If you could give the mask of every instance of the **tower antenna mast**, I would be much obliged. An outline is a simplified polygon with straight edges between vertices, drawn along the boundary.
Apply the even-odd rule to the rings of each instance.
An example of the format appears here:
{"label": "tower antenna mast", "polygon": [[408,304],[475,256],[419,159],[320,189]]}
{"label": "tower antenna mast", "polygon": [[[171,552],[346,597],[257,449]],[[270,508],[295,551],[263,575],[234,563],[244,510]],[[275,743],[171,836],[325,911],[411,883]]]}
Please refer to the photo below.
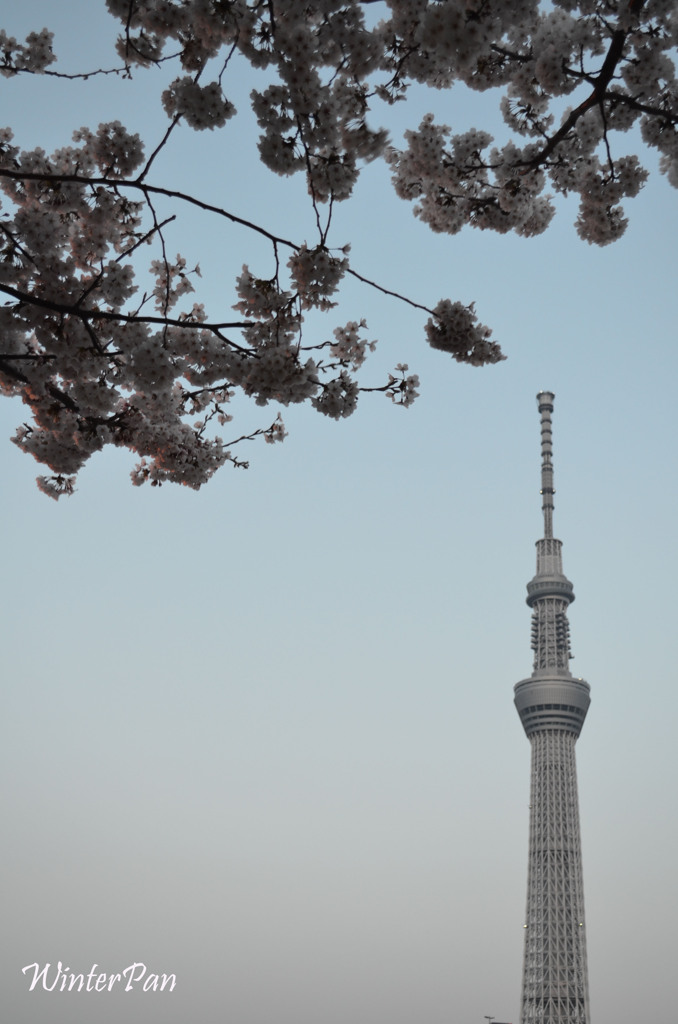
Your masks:
{"label": "tower antenna mast", "polygon": [[541,482],[542,508],[544,520],[544,538],[549,539],[553,538],[553,513],[554,505],[553,496],[555,492],[553,484],[553,468],[552,429],[551,416],[553,409],[554,394],[550,392],[540,392],[537,397],[541,419]]}

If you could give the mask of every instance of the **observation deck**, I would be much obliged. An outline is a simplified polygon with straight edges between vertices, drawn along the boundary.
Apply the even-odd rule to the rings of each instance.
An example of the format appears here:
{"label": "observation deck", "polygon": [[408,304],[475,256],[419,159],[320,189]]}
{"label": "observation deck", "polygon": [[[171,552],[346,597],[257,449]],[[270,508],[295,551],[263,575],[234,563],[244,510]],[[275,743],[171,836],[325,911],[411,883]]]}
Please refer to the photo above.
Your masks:
{"label": "observation deck", "polygon": [[590,686],[585,680],[558,674],[536,673],[531,677],[523,680],[514,686],[514,702],[528,739],[539,730],[563,730],[579,737],[590,703]]}

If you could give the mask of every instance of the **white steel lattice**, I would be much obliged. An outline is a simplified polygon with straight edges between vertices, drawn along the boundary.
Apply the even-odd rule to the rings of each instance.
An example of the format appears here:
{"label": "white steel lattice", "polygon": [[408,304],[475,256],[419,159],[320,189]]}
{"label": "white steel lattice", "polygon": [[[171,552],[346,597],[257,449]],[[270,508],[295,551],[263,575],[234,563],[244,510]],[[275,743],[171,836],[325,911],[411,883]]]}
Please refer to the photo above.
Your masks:
{"label": "white steel lattice", "polygon": [[527,905],[521,1015],[521,1024],[589,1024],[588,988],[583,885],[575,755],[576,735],[564,730],[537,731],[531,738],[532,750],[531,799]]}

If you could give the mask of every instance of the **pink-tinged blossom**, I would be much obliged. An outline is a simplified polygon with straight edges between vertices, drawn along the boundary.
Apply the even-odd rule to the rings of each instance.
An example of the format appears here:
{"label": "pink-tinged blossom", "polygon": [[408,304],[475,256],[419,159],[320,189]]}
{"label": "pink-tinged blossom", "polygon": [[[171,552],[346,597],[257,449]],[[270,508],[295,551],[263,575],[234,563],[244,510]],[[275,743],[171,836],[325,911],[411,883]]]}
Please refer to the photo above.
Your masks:
{"label": "pink-tinged blossom", "polygon": [[330,352],[336,360],[350,366],[353,370],[357,370],[363,365],[368,351],[373,352],[376,347],[377,341],[370,341],[361,337],[359,332],[367,327],[366,321],[362,318],[360,322],[352,321],[343,326],[336,328],[333,333],[335,340],[330,346]]}
{"label": "pink-tinged blossom", "polygon": [[316,308],[327,310],[337,305],[328,298],[336,292],[349,262],[333,256],[323,245],[310,249],[304,244],[288,261],[288,266],[303,309]]}
{"label": "pink-tinged blossom", "polygon": [[197,130],[212,129],[223,126],[227,120],[236,114],[235,107],[226,99],[218,82],[212,82],[205,86],[201,86],[190,77],[185,76],[174,81],[162,95],[163,106],[170,117],[178,116],[183,117],[188,125]]}
{"label": "pink-tinged blossom", "polygon": [[391,374],[388,375],[388,385],[385,393],[391,400],[395,404],[405,407],[410,406],[419,395],[418,389],[420,385],[419,377],[415,374],[408,375],[407,372],[409,368],[408,364],[398,364],[396,368],[397,377]]}
{"label": "pink-tinged blossom", "polygon": [[343,370],[338,377],[323,385],[321,393],[318,397],[312,399],[312,404],[318,411],[331,418],[340,419],[352,415],[357,405],[359,389],[357,383]]}
{"label": "pink-tinged blossom", "polygon": [[4,31],[0,29],[0,74],[9,77],[23,71],[35,73],[44,72],[47,67],[57,60],[52,50],[53,33],[45,29],[39,32],[33,32],[28,35],[24,44],[19,44],[16,39],[7,35]]}
{"label": "pink-tinged blossom", "polygon": [[[141,165],[144,155],[143,145],[138,134],[130,134],[118,120],[107,123],[100,124],[95,134],[85,127],[73,133],[73,140],[84,144],[80,152],[86,152],[88,157],[95,162],[102,174],[113,177],[128,177]],[[80,170],[80,165],[76,164]]]}
{"label": "pink-tinged blossom", "polygon": [[489,340],[492,332],[489,328],[479,322],[473,304],[466,306],[459,302],[453,303],[449,300],[441,300],[434,309],[435,316],[426,323],[426,334],[431,347],[449,353],[458,361],[478,365],[497,362],[505,358],[497,344]]}

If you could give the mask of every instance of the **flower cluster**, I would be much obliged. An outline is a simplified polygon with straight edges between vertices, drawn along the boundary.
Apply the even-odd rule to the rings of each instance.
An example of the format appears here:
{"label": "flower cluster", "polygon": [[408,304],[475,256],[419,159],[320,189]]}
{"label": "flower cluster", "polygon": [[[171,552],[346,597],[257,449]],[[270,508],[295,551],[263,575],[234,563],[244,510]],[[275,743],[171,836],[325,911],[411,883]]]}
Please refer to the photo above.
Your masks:
{"label": "flower cluster", "polygon": [[130,134],[119,121],[107,123],[100,124],[95,134],[85,127],[74,133],[73,138],[75,142],[81,142],[83,146],[77,155],[81,156],[86,153],[88,161],[92,161],[105,176],[127,178],[142,164],[144,153],[143,145],[138,134]]}
{"label": "flower cluster", "polygon": [[477,366],[498,362],[505,358],[497,344],[489,340],[492,332],[489,328],[478,322],[473,303],[468,306],[445,299],[440,301],[433,310],[434,315],[426,324],[427,339],[431,347],[451,354],[455,360]]}
{"label": "flower cluster", "polygon": [[408,375],[408,364],[397,364],[396,369],[397,376],[390,374],[388,376],[388,384],[385,393],[394,403],[406,407],[412,404],[419,395],[417,389],[420,385],[419,377],[415,374]]}
{"label": "flower cluster", "polygon": [[5,31],[0,29],[0,74],[6,77],[12,76],[22,71],[37,73],[44,72],[46,68],[56,60],[52,50],[53,33],[45,29],[39,32],[34,32],[29,34],[24,44],[18,43],[16,39],[7,35]]}
{"label": "flower cluster", "polygon": [[360,322],[352,321],[341,327],[336,328],[333,333],[335,339],[334,343],[330,343],[330,352],[335,359],[346,366],[350,366],[353,370],[357,370],[363,365],[368,351],[374,352],[377,343],[360,337],[359,331],[367,327],[366,321],[362,318]]}
{"label": "flower cluster", "polygon": [[162,95],[163,106],[170,117],[180,116],[184,118],[189,126],[197,130],[210,129],[223,126],[227,120],[235,114],[235,107],[226,99],[218,82],[214,82],[202,87],[189,75],[175,80]]}
{"label": "flower cluster", "polygon": [[307,309],[315,307],[325,311],[337,305],[328,298],[336,291],[348,265],[348,260],[333,257],[323,245],[310,249],[304,245],[291,256],[288,262],[292,279],[299,295],[302,308]]}
{"label": "flower cluster", "polygon": [[[175,306],[180,297],[194,291],[194,287],[189,278],[186,268],[186,260],[178,253],[173,265],[166,259],[151,261],[150,268],[156,279],[156,283],[153,292],[157,308],[165,313]],[[200,275],[199,267],[197,265],[191,273]]]}
{"label": "flower cluster", "polygon": [[312,399],[313,406],[321,413],[335,419],[339,419],[347,417],[353,413],[357,405],[359,390],[357,383],[350,377],[346,371],[342,371],[338,377],[322,385],[321,395]]}

